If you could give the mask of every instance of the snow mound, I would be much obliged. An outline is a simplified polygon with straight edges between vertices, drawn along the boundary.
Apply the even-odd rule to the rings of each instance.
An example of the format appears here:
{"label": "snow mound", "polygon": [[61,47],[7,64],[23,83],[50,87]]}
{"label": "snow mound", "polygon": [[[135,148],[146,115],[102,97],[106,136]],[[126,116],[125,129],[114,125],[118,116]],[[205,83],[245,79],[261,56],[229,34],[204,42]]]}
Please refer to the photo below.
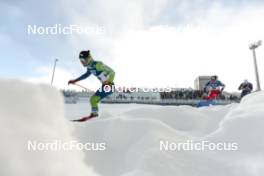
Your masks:
{"label": "snow mound", "polygon": [[[67,120],[89,113],[89,104],[83,104],[64,105],[61,94],[56,90],[44,85],[33,85],[17,81],[0,80],[0,112],[1,144],[0,163],[6,166],[1,168],[0,175],[46,175],[50,176],[64,175],[68,176],[77,175],[132,176],[173,176],[177,175],[186,176],[221,176],[225,175],[232,176],[262,176],[264,172],[264,140],[262,136],[264,132],[264,92],[259,92],[246,96],[240,104],[233,104],[225,106],[217,106],[202,108],[197,108],[186,106],[167,106],[124,104],[100,104],[100,118],[83,123],[72,123]],[[89,142],[106,144],[105,150],[99,151],[78,150],[62,151],[28,151],[28,141],[51,142],[57,140],[64,142],[75,140],[83,144]],[[189,142],[196,143],[201,143],[208,140],[211,144],[226,143],[236,144],[236,150],[175,150],[171,146],[167,151],[160,143],[172,145]]]}
{"label": "snow mound", "polygon": [[[218,106],[203,108],[200,109],[187,106],[164,106],[136,105],[101,105],[102,114],[100,119],[95,119],[84,124],[77,124],[74,132],[80,141],[94,140],[95,141],[104,141],[107,145],[107,150],[100,153],[93,153],[85,152],[86,157],[85,161],[88,165],[92,165],[96,171],[104,175],[113,175],[132,176],[143,175],[160,176],[164,175],[169,176],[179,175],[188,176],[221,176],[225,175],[234,176],[261,176],[264,172],[264,141],[262,137],[264,130],[263,126],[264,122],[264,92],[259,92],[247,96],[240,104],[233,104],[225,106]],[[183,143],[189,141],[196,143],[201,143],[205,140],[215,144],[224,143],[228,145],[236,146],[235,150],[203,150],[205,151],[194,150],[188,151],[160,150],[160,141],[172,143]],[[126,111],[111,111],[109,107],[115,107],[117,106],[121,108],[125,107]],[[108,118],[108,114],[117,114],[113,117]],[[108,108],[107,112],[103,111]],[[130,111],[127,107],[131,107]]]}
{"label": "snow mound", "polygon": [[29,150],[28,146],[29,142],[48,143],[58,141],[67,142],[75,139],[72,135],[72,131],[64,117],[64,108],[63,99],[60,93],[56,90],[44,85],[38,85],[38,86],[18,81],[10,80],[0,80],[0,127],[1,131],[0,135],[1,139],[1,148],[0,157],[1,166],[0,175],[5,176],[15,176],[19,175],[24,176],[34,176],[38,175],[49,176],[55,176],[62,175],[66,176],[81,175],[97,175],[91,169],[87,167],[83,161],[84,157],[83,153],[77,150],[73,151],[46,151],[40,146],[39,150]]}

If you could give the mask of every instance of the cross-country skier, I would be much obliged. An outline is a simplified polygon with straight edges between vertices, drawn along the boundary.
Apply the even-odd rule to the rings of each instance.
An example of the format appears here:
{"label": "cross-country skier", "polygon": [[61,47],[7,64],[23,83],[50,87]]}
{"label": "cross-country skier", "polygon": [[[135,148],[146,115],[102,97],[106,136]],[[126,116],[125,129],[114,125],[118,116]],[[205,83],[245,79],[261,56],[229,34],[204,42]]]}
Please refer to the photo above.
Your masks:
{"label": "cross-country skier", "polygon": [[250,93],[251,93],[252,89],[253,91],[253,87],[252,83],[248,82],[249,81],[245,79],[243,83],[241,83],[238,89],[238,90],[242,90],[241,97],[242,98],[246,95]]}
{"label": "cross-country skier", "polygon": [[208,95],[204,98],[207,100],[212,100],[217,98],[220,93],[224,90],[225,86],[221,81],[219,81],[217,76],[212,76],[210,81],[205,85],[204,91],[208,93]]}
{"label": "cross-country skier", "polygon": [[85,51],[81,51],[79,55],[80,62],[81,62],[84,67],[87,67],[87,72],[82,75],[79,78],[71,80],[68,81],[68,84],[73,84],[77,82],[87,78],[88,77],[92,74],[98,78],[101,82],[102,84],[101,88],[96,91],[94,95],[90,98],[91,110],[91,114],[88,116],[74,121],[81,121],[79,122],[85,121],[91,118],[99,116],[98,115],[98,103],[104,98],[108,96],[113,93],[113,91],[115,72],[109,67],[103,63],[102,62],[93,60],[89,50]]}

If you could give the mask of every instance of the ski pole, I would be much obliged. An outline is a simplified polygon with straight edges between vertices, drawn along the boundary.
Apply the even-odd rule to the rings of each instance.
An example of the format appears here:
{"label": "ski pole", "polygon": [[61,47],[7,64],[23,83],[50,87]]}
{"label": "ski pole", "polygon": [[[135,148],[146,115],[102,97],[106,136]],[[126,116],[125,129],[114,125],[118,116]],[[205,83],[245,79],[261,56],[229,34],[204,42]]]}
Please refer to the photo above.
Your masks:
{"label": "ski pole", "polygon": [[75,83],[73,84],[82,88],[91,92],[95,92],[79,84]]}

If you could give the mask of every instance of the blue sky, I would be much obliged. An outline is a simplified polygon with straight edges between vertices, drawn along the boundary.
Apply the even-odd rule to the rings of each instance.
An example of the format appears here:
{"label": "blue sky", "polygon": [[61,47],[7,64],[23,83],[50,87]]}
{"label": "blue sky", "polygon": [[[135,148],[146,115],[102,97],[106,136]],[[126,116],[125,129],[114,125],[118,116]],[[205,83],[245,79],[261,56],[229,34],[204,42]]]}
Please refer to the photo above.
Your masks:
{"label": "blue sky", "polygon": [[[196,76],[203,75],[218,74],[227,85],[227,89],[231,91],[235,90],[240,82],[246,78],[255,84],[252,60],[252,56],[247,46],[251,42],[264,38],[264,25],[262,21],[264,6],[263,1],[220,1],[198,0],[189,1],[179,0],[136,0],[132,1],[112,0],[108,1],[96,0],[77,0],[73,2],[68,0],[44,1],[35,1],[31,0],[21,1],[12,1],[0,0],[0,7],[1,22],[0,27],[1,67],[0,74],[1,78],[27,80],[33,82],[49,82],[54,58],[59,58],[57,73],[53,84],[60,88],[68,88],[66,83],[68,79],[75,78],[85,71],[79,63],[77,57],[80,50],[91,49],[95,58],[101,60],[114,68],[117,72],[116,83],[120,85],[131,86],[166,86],[193,87],[193,82]],[[88,26],[92,27],[103,26],[105,33],[100,35],[92,33],[88,35],[27,35],[27,25],[34,25],[53,26],[54,24]],[[260,71],[264,69],[263,54],[263,46],[257,50]],[[99,85],[96,79],[92,78],[82,83],[90,87],[96,89]]]}

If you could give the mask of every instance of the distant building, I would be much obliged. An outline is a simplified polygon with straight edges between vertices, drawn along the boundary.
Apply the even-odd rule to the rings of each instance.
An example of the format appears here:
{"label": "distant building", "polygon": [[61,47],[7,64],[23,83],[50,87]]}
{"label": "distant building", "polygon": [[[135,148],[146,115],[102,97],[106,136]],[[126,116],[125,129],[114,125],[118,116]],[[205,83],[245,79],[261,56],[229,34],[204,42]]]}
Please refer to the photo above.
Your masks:
{"label": "distant building", "polygon": [[211,76],[199,76],[195,79],[194,84],[194,89],[197,90],[203,90],[207,82],[209,82],[211,78]]}

